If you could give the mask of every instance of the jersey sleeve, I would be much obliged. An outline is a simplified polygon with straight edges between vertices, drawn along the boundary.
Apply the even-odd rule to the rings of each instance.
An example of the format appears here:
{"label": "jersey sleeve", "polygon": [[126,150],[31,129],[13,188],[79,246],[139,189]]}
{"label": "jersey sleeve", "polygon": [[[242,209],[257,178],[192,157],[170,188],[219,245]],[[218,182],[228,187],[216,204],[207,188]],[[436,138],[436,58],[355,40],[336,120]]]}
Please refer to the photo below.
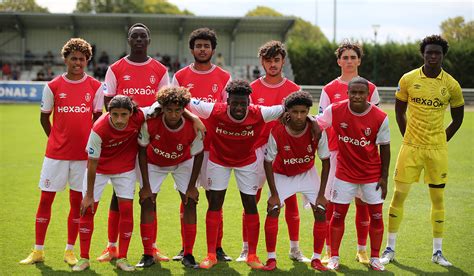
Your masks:
{"label": "jersey sleeve", "polygon": [[209,118],[211,114],[214,107],[214,103],[205,102],[195,98],[192,98],[192,99],[188,105],[189,110],[194,114],[200,117],[205,119]]}
{"label": "jersey sleeve", "polygon": [[395,95],[397,99],[403,101],[403,102],[407,102],[408,100],[408,94],[406,81],[405,76],[402,76],[402,77],[399,82]]}
{"label": "jersey sleeve", "polygon": [[232,81],[232,77],[230,76],[229,75],[229,79],[224,87],[221,92],[222,102],[226,102],[228,97],[228,94],[226,90],[227,85]]}
{"label": "jersey sleeve", "polygon": [[199,131],[192,143],[191,148],[191,155],[194,156],[198,154],[204,150],[203,139],[202,135]]}
{"label": "jersey sleeve", "polygon": [[105,80],[105,84],[104,95],[108,97],[112,97],[116,95],[117,83],[116,77],[110,66],[109,66],[106,73]]}
{"label": "jersey sleeve", "polygon": [[323,87],[320,98],[319,105],[318,113],[321,114],[322,114],[325,109],[331,104],[329,96],[328,96],[326,91],[325,91]]}
{"label": "jersey sleeve", "polygon": [[89,139],[87,145],[86,152],[88,153],[88,157],[91,159],[99,159],[101,154],[101,148],[102,140],[100,136],[92,130],[90,134]]}
{"label": "jersey sleeve", "polygon": [[271,132],[269,136],[269,137],[265,151],[265,161],[270,162],[272,162],[275,158],[277,154],[277,146],[276,141],[273,136]]}
{"label": "jersey sleeve", "polygon": [[326,131],[322,131],[321,136],[318,143],[318,150],[317,148],[318,157],[322,160],[327,159],[330,157],[330,153],[328,144],[328,140]]}
{"label": "jersey sleeve", "polygon": [[378,90],[378,89],[376,86],[373,92],[371,97],[370,102],[371,103],[377,106],[379,105],[380,101],[380,96]]}
{"label": "jersey sleeve", "polygon": [[147,126],[147,124],[146,122],[142,124],[138,138],[138,144],[143,147],[146,147],[150,142],[149,136],[150,137]]}
{"label": "jersey sleeve", "polygon": [[458,82],[454,80],[453,82],[454,82],[451,88],[451,92],[450,90],[451,96],[449,103],[450,101],[450,106],[453,108],[459,107],[464,105],[464,100],[461,87],[460,86]]}
{"label": "jersey sleeve", "polygon": [[51,113],[53,109],[54,105],[54,96],[48,84],[47,83],[44,87],[42,96],[41,107],[41,112],[44,113]]}
{"label": "jersey sleeve", "polygon": [[390,136],[389,123],[388,116],[386,116],[378,131],[376,139],[376,144],[385,145],[390,143]]}
{"label": "jersey sleeve", "polygon": [[327,108],[324,109],[323,113],[317,116],[317,121],[320,126],[324,129],[326,129],[332,126],[332,106],[334,105],[330,104]]}
{"label": "jersey sleeve", "polygon": [[93,108],[94,112],[102,112],[104,103],[104,93],[103,95],[104,89],[104,84],[101,84],[97,90],[93,101]]}
{"label": "jersey sleeve", "polygon": [[171,86],[178,86],[179,88],[180,84],[176,77],[176,74],[174,74],[174,75],[171,82]]}
{"label": "jersey sleeve", "polygon": [[163,76],[158,85],[158,90],[159,90],[163,87],[168,86],[170,85],[169,74],[168,75],[168,70],[166,70]]}
{"label": "jersey sleeve", "polygon": [[260,108],[263,118],[265,122],[269,122],[274,120],[276,119],[283,114],[284,109],[283,105],[274,105],[272,106],[260,106]]}

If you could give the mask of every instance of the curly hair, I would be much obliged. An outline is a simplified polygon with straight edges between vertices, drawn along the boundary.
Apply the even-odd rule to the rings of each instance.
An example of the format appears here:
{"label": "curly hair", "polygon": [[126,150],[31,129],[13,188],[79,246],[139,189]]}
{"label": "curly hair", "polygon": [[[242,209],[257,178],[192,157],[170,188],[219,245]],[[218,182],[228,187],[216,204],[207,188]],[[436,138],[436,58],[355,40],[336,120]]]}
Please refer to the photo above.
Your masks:
{"label": "curly hair", "polygon": [[426,45],[432,44],[441,46],[443,51],[443,55],[446,55],[448,51],[449,47],[449,46],[448,42],[439,35],[432,35],[424,38],[420,43],[420,51],[423,56],[425,49]]}
{"label": "curly hair", "polygon": [[110,113],[112,109],[117,108],[123,108],[128,110],[132,113],[136,113],[138,111],[138,107],[136,103],[130,98],[126,96],[122,95],[115,95],[111,100],[108,105],[108,110]]}
{"label": "curly hair", "polygon": [[76,51],[80,52],[85,55],[86,59],[89,60],[92,56],[92,48],[90,44],[85,40],[81,38],[70,38],[65,44],[62,48],[61,51],[61,55],[65,60],[72,52]]}
{"label": "curly hair", "polygon": [[189,39],[189,47],[190,49],[194,49],[194,44],[197,39],[208,40],[211,42],[211,46],[213,50],[216,49],[217,43],[217,36],[215,31],[211,29],[207,28],[200,28],[195,30],[190,34]]}
{"label": "curly hair", "polygon": [[344,51],[348,50],[352,50],[355,51],[358,57],[358,58],[362,58],[363,54],[363,51],[361,45],[356,42],[353,42],[349,40],[344,40],[335,51],[335,56],[336,54],[337,59],[340,59]]}
{"label": "curly hair", "polygon": [[354,84],[362,84],[366,86],[367,87],[367,91],[369,91],[369,84],[368,80],[362,77],[358,76],[349,81],[348,86],[348,90]]}
{"label": "curly hair", "polygon": [[266,59],[276,57],[280,53],[283,59],[285,58],[287,53],[285,45],[282,42],[274,40],[271,40],[262,45],[259,49],[258,53],[258,57]]}
{"label": "curly hair", "polygon": [[305,91],[302,90],[294,92],[287,97],[284,102],[285,109],[287,110],[296,105],[303,105],[309,108],[313,105],[313,99],[310,93],[309,93]]}
{"label": "curly hair", "polygon": [[130,37],[133,29],[137,27],[140,27],[145,29],[149,38],[151,37],[150,32],[150,31],[146,25],[142,23],[136,23],[134,24],[130,27],[128,31],[128,36],[126,37]]}
{"label": "curly hair", "polygon": [[190,101],[191,99],[191,93],[190,93],[188,88],[182,87],[163,87],[158,91],[157,96],[156,98],[159,104],[163,107],[171,104],[175,104],[179,106],[184,108]]}
{"label": "curly hair", "polygon": [[227,85],[225,89],[226,91],[229,95],[245,95],[247,96],[251,94],[252,93],[252,89],[247,81],[243,80],[233,80]]}

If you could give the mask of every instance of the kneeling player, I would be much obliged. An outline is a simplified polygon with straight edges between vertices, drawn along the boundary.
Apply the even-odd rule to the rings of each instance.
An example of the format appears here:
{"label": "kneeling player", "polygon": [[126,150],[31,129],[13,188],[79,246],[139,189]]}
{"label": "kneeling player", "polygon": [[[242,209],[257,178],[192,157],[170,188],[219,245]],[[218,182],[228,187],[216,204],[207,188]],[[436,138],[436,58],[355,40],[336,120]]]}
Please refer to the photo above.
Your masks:
{"label": "kneeling player", "polygon": [[179,87],[167,87],[158,91],[157,100],[164,112],[157,117],[147,120],[142,127],[139,142],[139,158],[140,166],[143,172],[141,185],[145,187],[150,186],[153,194],[153,200],[149,199],[141,202],[141,225],[140,225],[144,254],[137,267],[148,267],[154,264],[152,243],[156,238],[156,230],[153,223],[156,218],[156,206],[154,202],[162,184],[169,172],[173,176],[176,187],[180,195],[184,208],[183,224],[184,244],[184,255],[182,262],[185,267],[198,268],[192,253],[196,235],[196,206],[199,194],[195,185],[203,160],[203,145],[202,136],[196,134],[193,128],[193,123],[190,119],[186,119],[182,116],[186,106],[190,101],[191,95],[187,88]]}
{"label": "kneeling player", "polygon": [[390,157],[390,141],[388,117],[382,110],[367,101],[369,93],[369,83],[365,78],[355,77],[348,83],[348,95],[349,99],[333,104],[326,108],[318,121],[324,129],[332,127],[337,138],[339,153],[337,157],[337,165],[333,191],[331,200],[334,204],[334,212],[330,224],[331,248],[331,258],[328,263],[328,269],[339,269],[339,247],[344,231],[344,220],[350,203],[358,193],[362,191],[362,200],[368,204],[370,219],[369,231],[371,250],[370,267],[375,270],[384,270],[384,266],[380,263],[379,254],[383,233],[382,203],[386,196],[388,172]]}
{"label": "kneeling player", "polygon": [[[276,247],[278,228],[278,218],[281,205],[285,200],[299,192],[306,196],[312,207],[315,221],[313,227],[314,249],[311,265],[314,269],[323,271],[328,269],[321,264],[321,255],[327,230],[327,225],[325,215],[325,207],[326,201],[324,193],[330,167],[328,143],[325,132],[319,137],[313,138],[310,126],[306,119],[312,104],[312,99],[310,93],[299,91],[289,95],[285,101],[285,108],[289,114],[289,120],[286,126],[278,123],[271,131],[267,145],[264,164],[265,171],[271,194],[268,200],[268,211],[265,226],[265,231],[268,259],[264,270],[274,270],[276,266]],[[318,174],[314,165],[314,156],[317,148],[318,155],[322,162],[321,183],[318,178]]]}

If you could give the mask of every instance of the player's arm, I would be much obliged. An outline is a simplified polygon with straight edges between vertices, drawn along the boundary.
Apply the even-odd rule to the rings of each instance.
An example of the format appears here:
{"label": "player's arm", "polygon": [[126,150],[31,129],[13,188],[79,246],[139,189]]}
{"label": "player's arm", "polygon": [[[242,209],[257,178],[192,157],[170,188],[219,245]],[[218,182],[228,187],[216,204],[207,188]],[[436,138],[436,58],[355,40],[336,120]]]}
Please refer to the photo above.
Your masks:
{"label": "player's arm", "polygon": [[453,137],[460,127],[463,121],[464,113],[464,105],[461,106],[453,108],[450,109],[452,120],[451,122],[446,129],[447,142],[448,141]]}
{"label": "player's arm", "polygon": [[395,111],[397,124],[401,133],[403,137],[404,136],[406,128],[407,119],[406,118],[407,102],[401,101],[403,100],[396,99],[395,106]]}
{"label": "player's arm", "polygon": [[51,113],[54,107],[54,96],[48,84],[44,86],[42,95],[41,108],[40,122],[43,129],[46,135],[49,137],[51,130],[51,124],[50,119]]}
{"label": "player's arm", "polygon": [[[328,140],[327,136],[326,131],[323,131],[319,139],[318,144],[318,148],[317,152],[322,164],[320,180],[320,186],[317,199],[315,204],[318,210],[319,209],[325,212],[325,208],[327,201],[324,195],[326,188],[327,183],[330,169],[330,153],[328,145]],[[324,207],[324,209],[320,207]]]}
{"label": "player's arm", "polygon": [[196,134],[197,135],[201,135],[201,137],[204,137],[206,132],[206,128],[204,124],[200,119],[200,118],[189,111],[190,110],[184,109],[183,116],[183,117],[192,121],[193,123],[193,127]]}
{"label": "player's arm", "polygon": [[267,208],[267,212],[270,212],[275,209],[279,209],[281,206],[281,201],[280,203],[278,192],[276,188],[272,164],[276,156],[277,152],[277,146],[275,140],[271,132],[268,140],[267,147],[265,153],[264,164],[264,169],[268,184],[269,188],[271,194],[268,200]]}
{"label": "player's arm", "polygon": [[147,199],[151,199],[154,204],[155,199],[151,190],[149,179],[148,170],[147,151],[147,147],[150,142],[150,140],[146,122],[142,124],[142,126],[139,135],[138,142],[139,146],[138,155],[138,159],[142,180],[142,184],[143,186],[139,193],[140,199],[140,203],[142,203]]}
{"label": "player's arm", "polygon": [[104,102],[105,110],[108,111],[108,105],[112,98],[116,95],[117,81],[116,77],[113,71],[109,65],[107,72],[106,73],[104,84],[105,84],[104,93]]}
{"label": "player's arm", "polygon": [[377,191],[380,187],[382,190],[382,196],[381,194],[382,199],[385,199],[387,193],[388,177],[388,173],[390,162],[390,144],[383,144],[379,145],[379,146],[381,162],[381,176],[378,182],[377,188]]}
{"label": "player's arm", "polygon": [[95,211],[94,208],[94,187],[96,176],[96,170],[98,163],[98,159],[93,158],[89,158],[88,160],[87,169],[87,187],[85,195],[81,203],[80,212],[81,216],[84,216],[88,208],[91,208],[91,211],[93,215]]}
{"label": "player's arm", "polygon": [[49,113],[41,112],[40,118],[40,122],[43,129],[48,138],[51,131],[51,124],[50,119],[51,113]]}
{"label": "player's arm", "polygon": [[187,204],[189,199],[190,199],[194,200],[197,204],[199,197],[199,193],[196,187],[196,182],[200,172],[201,167],[203,162],[204,153],[202,150],[201,152],[194,156],[192,172],[191,171],[191,176],[185,196],[185,200],[184,204],[186,205]]}
{"label": "player's arm", "polygon": [[106,85],[105,84],[101,84],[97,90],[94,97],[93,104],[93,122],[95,122],[102,114],[102,112],[104,104],[104,90]]}

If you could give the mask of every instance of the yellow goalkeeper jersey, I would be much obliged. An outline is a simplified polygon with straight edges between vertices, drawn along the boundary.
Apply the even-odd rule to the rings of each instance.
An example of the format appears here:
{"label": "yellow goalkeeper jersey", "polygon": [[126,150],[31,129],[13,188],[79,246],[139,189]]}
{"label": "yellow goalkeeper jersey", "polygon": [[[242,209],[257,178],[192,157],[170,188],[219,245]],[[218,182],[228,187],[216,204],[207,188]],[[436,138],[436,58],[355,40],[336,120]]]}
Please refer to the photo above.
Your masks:
{"label": "yellow goalkeeper jersey", "polygon": [[464,101],[461,88],[459,84],[453,77],[443,70],[440,73],[436,78],[430,78],[425,75],[421,67],[403,75],[399,82],[397,90],[395,94],[397,99],[408,103],[407,114],[407,124],[405,134],[403,140],[404,144],[412,145],[417,147],[430,149],[443,148],[447,145],[444,120],[445,111],[449,104],[453,108],[464,105]]}

